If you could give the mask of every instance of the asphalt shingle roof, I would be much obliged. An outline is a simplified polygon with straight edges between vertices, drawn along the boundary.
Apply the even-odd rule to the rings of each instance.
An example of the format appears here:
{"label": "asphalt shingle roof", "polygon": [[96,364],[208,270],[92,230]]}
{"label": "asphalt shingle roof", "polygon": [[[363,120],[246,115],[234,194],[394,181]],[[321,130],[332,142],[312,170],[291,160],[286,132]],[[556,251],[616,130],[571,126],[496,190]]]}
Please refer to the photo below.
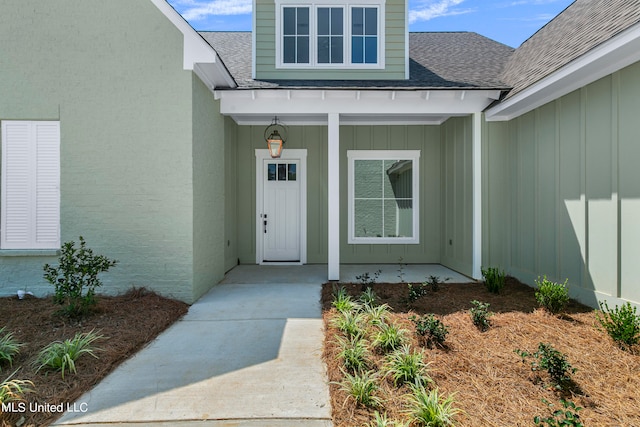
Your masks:
{"label": "asphalt shingle roof", "polygon": [[577,0],[520,46],[510,58],[500,78],[514,89],[506,97],[514,95],[573,61],[599,45],[632,26],[640,22],[640,0]]}
{"label": "asphalt shingle roof", "polygon": [[200,32],[202,36],[218,53],[238,84],[240,88],[371,88],[396,88],[447,89],[463,88],[468,89],[504,89],[509,87],[499,79],[500,73],[513,51],[511,47],[499,43],[475,33],[467,32],[435,33],[409,33],[410,55],[410,80],[255,80],[251,79],[251,32]]}

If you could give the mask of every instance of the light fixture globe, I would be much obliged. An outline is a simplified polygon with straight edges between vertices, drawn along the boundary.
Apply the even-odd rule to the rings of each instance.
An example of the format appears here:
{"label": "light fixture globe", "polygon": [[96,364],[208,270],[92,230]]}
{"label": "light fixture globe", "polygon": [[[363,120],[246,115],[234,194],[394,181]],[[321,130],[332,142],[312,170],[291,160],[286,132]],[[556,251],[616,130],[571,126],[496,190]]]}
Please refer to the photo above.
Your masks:
{"label": "light fixture globe", "polygon": [[269,153],[272,158],[279,158],[281,155],[284,143],[285,143],[288,135],[287,128],[275,116],[271,124],[265,129],[264,133],[264,137],[267,143]]}

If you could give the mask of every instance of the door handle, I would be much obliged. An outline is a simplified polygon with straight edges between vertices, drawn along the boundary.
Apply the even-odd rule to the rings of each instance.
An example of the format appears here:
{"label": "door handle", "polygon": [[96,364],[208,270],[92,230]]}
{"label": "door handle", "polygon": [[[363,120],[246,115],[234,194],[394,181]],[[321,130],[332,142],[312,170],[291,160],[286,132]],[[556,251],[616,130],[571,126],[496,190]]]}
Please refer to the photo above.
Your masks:
{"label": "door handle", "polygon": [[267,221],[265,220],[263,222],[264,228],[264,232],[266,235],[267,231]]}

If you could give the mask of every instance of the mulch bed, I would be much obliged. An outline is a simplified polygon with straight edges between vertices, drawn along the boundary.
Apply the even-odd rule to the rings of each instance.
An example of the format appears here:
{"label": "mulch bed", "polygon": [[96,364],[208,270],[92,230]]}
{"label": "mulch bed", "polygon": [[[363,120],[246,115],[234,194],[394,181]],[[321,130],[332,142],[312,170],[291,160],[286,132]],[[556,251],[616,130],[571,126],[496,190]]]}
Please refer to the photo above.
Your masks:
{"label": "mulch bed", "polygon": [[[89,390],[116,367],[140,349],[187,312],[188,304],[165,298],[144,289],[135,289],[119,296],[99,296],[97,305],[91,314],[80,320],[70,320],[55,313],[61,308],[53,303],[52,299],[28,297],[20,301],[17,297],[0,298],[1,327],[5,326],[5,332],[13,332],[16,340],[24,344],[12,366],[1,365],[0,379],[4,379],[17,369],[13,379],[32,380],[34,392],[24,395],[28,406],[30,402],[51,405],[72,403]],[[53,341],[71,338],[77,333],[85,333],[93,330],[106,337],[94,344],[101,349],[95,353],[99,359],[84,354],[76,363],[77,374],[66,372],[63,380],[60,373],[42,370],[36,373],[35,359],[39,351]],[[0,426],[45,426],[51,424],[61,414],[41,413],[0,413]]]}
{"label": "mulch bed", "polygon": [[[561,408],[560,398],[568,399],[584,409],[578,412],[585,426],[640,426],[640,349],[620,350],[603,330],[598,329],[594,310],[572,301],[563,315],[554,316],[538,308],[533,289],[509,277],[506,286],[499,295],[489,293],[483,283],[457,284],[443,283],[438,291],[429,293],[411,304],[407,303],[408,284],[374,284],[372,288],[379,298],[378,303],[388,303],[393,309],[392,321],[410,331],[412,348],[423,348],[426,362],[430,362],[430,375],[443,396],[455,393],[455,406],[464,411],[455,417],[458,426],[533,426],[535,415],[547,417],[552,413],[542,399],[554,403],[553,410]],[[559,391],[551,386],[546,372],[532,372],[529,362],[524,363],[514,350],[536,351],[540,342],[548,343],[566,355],[571,365],[578,370],[572,376],[575,385],[570,391]],[[374,410],[357,406],[336,384],[332,383],[330,387],[334,427],[363,426],[372,421]],[[322,293],[323,313],[326,333],[324,355],[330,382],[340,382],[342,378],[341,365],[334,337],[338,332],[330,321],[337,313],[331,306],[334,284],[325,284]],[[409,316],[433,313],[449,328],[445,347],[430,349],[421,347],[414,332],[415,328]],[[386,404],[378,411],[387,413],[389,419],[406,420],[407,409],[404,396],[409,392],[408,386],[396,387],[388,379],[382,381],[379,392]],[[473,324],[468,312],[472,299],[490,303],[490,311],[495,313],[490,319],[493,325],[483,333]],[[348,284],[344,287],[355,297],[365,288],[359,284]],[[379,368],[384,362],[384,355],[374,355],[374,364]]]}

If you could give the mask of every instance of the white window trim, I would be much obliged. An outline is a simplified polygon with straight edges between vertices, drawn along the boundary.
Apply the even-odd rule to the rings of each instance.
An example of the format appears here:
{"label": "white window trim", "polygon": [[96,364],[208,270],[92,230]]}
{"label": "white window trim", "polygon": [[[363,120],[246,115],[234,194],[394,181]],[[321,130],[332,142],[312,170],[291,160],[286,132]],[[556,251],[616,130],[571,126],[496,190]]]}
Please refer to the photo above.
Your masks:
{"label": "white window trim", "polygon": [[[347,150],[348,166],[348,244],[419,244],[420,229],[419,231],[420,215],[419,208],[420,204],[419,197],[420,193],[419,189],[420,173],[419,168],[420,150]],[[355,160],[413,160],[413,166],[412,187],[413,195],[413,236],[409,238],[379,237],[355,237],[355,231],[354,214],[355,210],[354,187],[354,166]]]}
{"label": "white window trim", "polygon": [[[386,46],[385,38],[386,24],[385,0],[361,0],[352,4],[346,0],[325,0],[308,3],[302,3],[298,0],[276,0],[275,6],[275,23],[276,37],[275,41],[276,59],[275,64],[277,69],[326,69],[330,70],[367,69],[384,69]],[[283,38],[282,29],[283,7],[307,7],[310,11],[310,43],[309,47],[310,57],[310,62],[306,64],[284,63],[282,55],[282,42]],[[351,15],[353,7],[378,7],[378,64],[357,64],[351,63]],[[323,7],[342,7],[345,12],[344,20],[343,41],[344,62],[335,64],[317,63],[317,9]]]}

